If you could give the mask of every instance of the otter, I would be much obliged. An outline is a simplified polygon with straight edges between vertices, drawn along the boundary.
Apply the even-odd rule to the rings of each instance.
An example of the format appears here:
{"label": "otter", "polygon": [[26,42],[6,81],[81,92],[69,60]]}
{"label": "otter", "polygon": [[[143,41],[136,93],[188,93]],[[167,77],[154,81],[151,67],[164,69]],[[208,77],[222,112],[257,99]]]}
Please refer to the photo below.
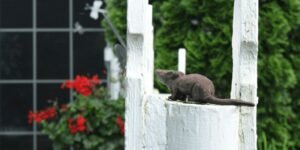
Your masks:
{"label": "otter", "polygon": [[185,75],[184,73],[178,71],[157,69],[155,72],[158,77],[159,77],[160,81],[166,85],[171,91],[171,96],[168,98],[171,100],[183,100],[188,99],[189,101],[193,101],[202,104],[208,103],[222,105],[229,105],[250,106],[252,107],[256,105],[253,103],[235,99],[224,99],[215,97],[215,90],[213,82],[205,76],[200,74],[189,74]]}

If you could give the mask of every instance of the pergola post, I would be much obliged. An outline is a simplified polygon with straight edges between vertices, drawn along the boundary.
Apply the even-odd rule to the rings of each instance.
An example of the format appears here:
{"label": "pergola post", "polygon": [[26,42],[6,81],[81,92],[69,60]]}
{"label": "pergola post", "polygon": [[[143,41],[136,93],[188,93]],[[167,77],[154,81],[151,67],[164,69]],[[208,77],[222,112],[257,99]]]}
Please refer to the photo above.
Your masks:
{"label": "pergola post", "polygon": [[143,135],[145,131],[143,126],[145,118],[144,115],[143,105],[146,96],[153,92],[153,66],[154,62],[153,42],[152,11],[152,7],[149,5],[147,0],[127,0],[127,50],[126,89],[126,104],[125,121],[126,119],[125,128],[126,129],[125,136],[125,150],[142,150],[144,146],[143,145]]}
{"label": "pergola post", "polygon": [[[251,102],[256,103],[258,102],[257,91],[257,67],[258,45],[258,0],[235,0],[234,7],[233,34],[232,40],[233,54],[233,73],[231,94],[231,98],[236,98]],[[244,107],[240,107],[239,140],[239,150],[256,150],[257,148],[256,119],[256,107],[252,108]]]}

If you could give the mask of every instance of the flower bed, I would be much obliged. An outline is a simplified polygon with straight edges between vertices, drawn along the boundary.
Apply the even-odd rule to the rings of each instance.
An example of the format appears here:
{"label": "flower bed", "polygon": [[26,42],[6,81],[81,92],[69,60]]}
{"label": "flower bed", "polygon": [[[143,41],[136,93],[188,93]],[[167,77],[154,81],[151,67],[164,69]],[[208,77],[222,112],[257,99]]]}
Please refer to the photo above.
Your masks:
{"label": "flower bed", "polygon": [[34,112],[29,110],[28,117],[28,123],[36,123],[42,127],[42,133],[48,135],[49,139],[53,141],[53,148],[59,150],[67,147],[72,146],[76,149],[85,150],[92,150],[97,149],[109,150],[124,149],[124,131],[125,133],[123,117],[124,119],[124,99],[120,99],[115,101],[109,100],[105,88],[97,87],[100,83],[100,81],[96,75],[91,78],[84,76],[76,76],[75,80],[69,80],[62,84],[61,89],[74,89],[74,101],[59,106],[58,101],[54,101],[50,107]]}

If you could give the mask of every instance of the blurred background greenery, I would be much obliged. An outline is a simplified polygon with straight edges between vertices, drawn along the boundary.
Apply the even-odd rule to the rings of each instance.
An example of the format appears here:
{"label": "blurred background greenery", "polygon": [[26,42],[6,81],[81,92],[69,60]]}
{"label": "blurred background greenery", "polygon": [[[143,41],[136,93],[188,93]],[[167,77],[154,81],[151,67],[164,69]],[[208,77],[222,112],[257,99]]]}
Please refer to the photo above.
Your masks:
{"label": "blurred background greenery", "polygon": [[[300,150],[300,90],[300,48],[300,0],[259,0],[259,51],[258,74],[258,89],[259,101],[257,114],[258,136],[258,149],[263,150]],[[232,73],[232,50],[231,45],[232,29],[233,7],[233,0],[155,0],[151,1],[153,5],[155,36],[155,67],[165,69],[177,69],[177,53],[178,49],[183,47],[187,49],[187,73],[200,73],[206,75],[214,81],[216,87],[217,95],[221,97],[229,97]],[[126,40],[126,1],[112,0],[106,0],[106,7],[109,16],[112,21]],[[113,44],[117,41],[110,30],[106,23],[102,22],[106,29],[106,38],[109,43]],[[156,87],[165,92],[165,88],[156,82]]]}

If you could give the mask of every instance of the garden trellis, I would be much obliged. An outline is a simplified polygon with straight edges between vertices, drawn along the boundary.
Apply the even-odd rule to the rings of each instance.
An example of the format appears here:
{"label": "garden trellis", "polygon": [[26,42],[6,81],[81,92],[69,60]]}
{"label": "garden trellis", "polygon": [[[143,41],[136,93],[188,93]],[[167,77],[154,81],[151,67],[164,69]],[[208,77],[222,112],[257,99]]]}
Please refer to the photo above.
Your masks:
{"label": "garden trellis", "polygon": [[[176,102],[166,101],[168,95],[156,94],[153,85],[154,56],[153,43],[152,8],[147,1],[133,0],[128,0],[127,7],[127,60],[126,83],[126,119],[125,150],[146,150],[150,149],[167,150],[239,150],[256,150],[256,107],[247,107],[227,106],[187,104]],[[233,54],[233,75],[231,89],[231,98],[237,98],[252,102],[257,104],[258,100],[257,93],[257,64],[258,42],[258,0],[235,0],[234,5],[233,34],[232,40]]]}

